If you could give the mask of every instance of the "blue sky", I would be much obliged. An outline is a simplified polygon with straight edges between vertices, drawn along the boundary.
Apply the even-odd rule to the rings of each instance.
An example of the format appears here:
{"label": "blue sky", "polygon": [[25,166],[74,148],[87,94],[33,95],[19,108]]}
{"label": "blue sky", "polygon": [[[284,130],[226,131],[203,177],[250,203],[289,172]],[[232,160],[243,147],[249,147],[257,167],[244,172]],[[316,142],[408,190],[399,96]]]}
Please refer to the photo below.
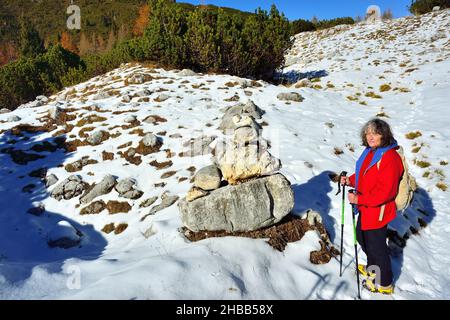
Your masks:
{"label": "blue sky", "polygon": [[[258,7],[269,10],[271,5],[274,3],[280,11],[284,12],[289,20],[301,19],[311,19],[314,15],[321,19],[329,19],[339,17],[348,16],[355,17],[359,15],[363,17],[368,6],[374,4],[380,6],[381,10],[391,9],[395,18],[410,15],[407,6],[411,4],[411,0],[378,0],[374,1],[360,0],[317,0],[313,1],[309,0],[262,0],[258,1],[254,0],[205,0],[205,4],[212,4],[218,6],[229,7],[252,12]],[[200,0],[177,0],[177,2],[188,2],[196,5],[200,4]]]}

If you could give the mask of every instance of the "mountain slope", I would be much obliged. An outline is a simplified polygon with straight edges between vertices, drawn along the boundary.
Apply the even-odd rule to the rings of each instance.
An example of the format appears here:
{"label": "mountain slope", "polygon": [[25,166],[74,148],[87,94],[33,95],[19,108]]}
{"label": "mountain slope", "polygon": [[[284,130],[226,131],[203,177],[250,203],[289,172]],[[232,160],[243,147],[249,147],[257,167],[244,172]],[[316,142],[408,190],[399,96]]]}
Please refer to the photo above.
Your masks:
{"label": "mountain slope", "polygon": [[[409,237],[403,250],[393,243],[392,248],[396,291],[392,297],[380,296],[363,291],[362,299],[448,299],[450,295],[448,269],[450,262],[446,244],[449,240],[450,206],[447,192],[435,186],[439,183],[448,185],[449,124],[448,101],[450,64],[448,35],[430,42],[439,30],[449,25],[449,10],[440,13],[396,20],[386,26],[358,26],[321,38],[321,32],[297,35],[297,49],[311,42],[310,51],[294,51],[287,57],[296,63],[284,69],[286,76],[297,78],[306,75],[322,78],[310,87],[281,86],[224,75],[198,75],[182,76],[179,72],[129,64],[104,75],[65,90],[46,101],[43,97],[8,114],[0,114],[0,139],[3,151],[0,155],[0,297],[5,299],[98,298],[125,299],[354,299],[356,294],[350,206],[346,205],[344,241],[344,276],[339,278],[339,262],[337,258],[324,265],[313,265],[309,260],[310,251],[321,249],[316,232],[307,232],[300,241],[288,244],[284,252],[275,251],[265,240],[235,237],[213,238],[191,243],[180,233],[181,219],[176,203],[143,219],[166,195],[184,197],[189,189],[193,171],[211,163],[211,154],[189,157],[182,156],[190,139],[202,136],[223,136],[218,130],[224,107],[251,100],[265,111],[263,136],[270,141],[270,152],[282,160],[282,173],[290,180],[295,196],[294,214],[302,215],[309,207],[319,212],[334,244],[340,244],[340,196],[335,196],[337,185],[329,180],[329,172],[352,171],[360,152],[359,129],[370,118],[383,112],[393,129],[399,144],[403,146],[411,169],[420,187],[412,206],[389,227],[401,239]],[[98,198],[104,201],[127,201],[132,208],[126,213],[109,214],[106,209],[97,214],[80,215],[79,198],[57,200],[49,195],[59,183],[73,174],[77,174],[87,183],[99,183],[107,174],[136,180],[136,187],[145,193],[138,201],[121,198],[115,190]],[[82,145],[68,154],[59,148],[53,152],[37,152],[35,145],[58,144],[53,136],[59,131],[71,141],[81,140],[102,129],[110,134],[98,146]],[[56,106],[66,111],[65,121],[49,132],[30,132],[17,137],[9,130],[19,124],[42,125],[40,119]],[[120,154],[138,145],[142,138],[139,134],[153,132],[164,141],[160,151],[141,157],[142,162],[135,166],[132,154],[127,160]],[[47,240],[62,229],[61,220],[69,222],[83,233],[80,245],[69,249],[49,248]],[[44,167],[59,178],[58,183],[48,188],[36,177],[29,177],[27,173]],[[67,172],[67,165],[86,156],[99,162],[86,163],[79,172]],[[276,97],[283,92],[298,92],[304,97],[304,102],[284,102]],[[128,225],[122,233],[100,231],[109,223]],[[46,156],[23,165],[16,163],[29,159],[18,151]],[[35,215],[27,213],[28,208],[46,206],[43,213]],[[154,197],[158,199],[148,208],[140,207],[141,201]],[[159,163],[170,162],[163,170],[149,164],[155,160]],[[421,136],[411,140],[404,135],[420,130]],[[379,92],[382,84],[389,84],[391,90]],[[431,164],[423,169],[415,159]],[[422,229],[419,221],[428,225]]]}

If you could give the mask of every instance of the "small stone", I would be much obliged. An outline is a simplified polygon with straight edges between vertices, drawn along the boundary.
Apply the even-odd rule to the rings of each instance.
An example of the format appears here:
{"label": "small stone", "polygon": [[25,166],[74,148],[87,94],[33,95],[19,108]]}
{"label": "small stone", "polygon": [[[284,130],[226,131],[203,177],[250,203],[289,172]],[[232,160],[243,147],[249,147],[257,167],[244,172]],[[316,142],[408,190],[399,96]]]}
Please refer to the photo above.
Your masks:
{"label": "small stone", "polygon": [[190,202],[201,197],[205,196],[209,194],[209,192],[202,189],[196,187],[192,187],[189,191],[186,196],[186,200],[189,202]]}

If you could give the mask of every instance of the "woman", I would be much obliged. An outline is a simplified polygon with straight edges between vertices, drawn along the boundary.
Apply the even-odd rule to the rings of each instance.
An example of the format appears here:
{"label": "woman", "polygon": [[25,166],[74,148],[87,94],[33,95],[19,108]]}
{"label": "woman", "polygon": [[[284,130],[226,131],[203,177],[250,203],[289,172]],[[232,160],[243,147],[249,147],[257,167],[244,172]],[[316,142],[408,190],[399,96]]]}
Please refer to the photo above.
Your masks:
{"label": "woman", "polygon": [[[393,294],[393,277],[390,259],[386,242],[387,234],[387,225],[396,217],[396,208],[395,199],[398,192],[398,187],[404,170],[401,158],[397,152],[398,146],[388,123],[380,119],[372,119],[365,124],[361,131],[362,143],[366,148],[356,163],[355,173],[349,177],[342,177],[341,183],[356,188],[357,194],[348,193],[349,202],[357,205],[359,213],[357,225],[357,239],[367,257],[367,266],[358,265],[359,272],[366,278],[363,282],[363,286],[370,291],[388,294]],[[376,274],[367,272],[377,270]]]}

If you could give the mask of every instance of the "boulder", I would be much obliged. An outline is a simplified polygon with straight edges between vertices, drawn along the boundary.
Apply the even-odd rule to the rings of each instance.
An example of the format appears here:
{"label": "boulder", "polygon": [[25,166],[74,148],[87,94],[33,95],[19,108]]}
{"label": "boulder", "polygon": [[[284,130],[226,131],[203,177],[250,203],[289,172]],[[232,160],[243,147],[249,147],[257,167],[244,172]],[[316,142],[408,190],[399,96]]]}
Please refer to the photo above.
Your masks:
{"label": "boulder", "polygon": [[45,179],[45,183],[46,187],[49,187],[57,183],[58,179],[56,175],[55,174],[52,174],[48,175]]}
{"label": "boulder", "polygon": [[143,192],[134,188],[135,184],[137,183],[133,180],[128,178],[127,179],[123,179],[118,182],[115,187],[115,190],[119,193],[120,197],[122,197],[130,199],[136,199],[140,198],[143,194]]}
{"label": "boulder", "polygon": [[111,175],[106,175],[102,180],[102,181],[86,192],[80,199],[80,203],[85,204],[89,203],[97,197],[102,195],[107,194],[111,191],[116,184],[116,178]]}
{"label": "boulder", "polygon": [[217,231],[222,230],[230,232],[241,231],[251,231],[270,226],[278,222],[290,212],[294,205],[294,195],[289,182],[282,174],[276,174],[275,175],[253,180],[235,186],[229,185],[210,192],[209,195],[201,197],[189,202],[185,199],[180,200],[178,204],[181,214],[181,218],[184,225],[189,229],[193,231]]}
{"label": "boulder", "polygon": [[184,69],[179,72],[178,71],[178,75],[184,77],[193,76],[197,76],[198,74],[193,71],[189,69]]}
{"label": "boulder", "polygon": [[169,95],[165,94],[160,94],[155,100],[155,101],[160,102],[162,102],[167,100],[171,97]]}
{"label": "boulder", "polygon": [[208,191],[213,190],[219,188],[221,181],[221,173],[219,169],[214,165],[210,165],[199,170],[196,174],[194,178],[194,186],[203,190]]}
{"label": "boulder", "polygon": [[296,88],[311,87],[312,87],[313,84],[312,83],[308,78],[303,78],[305,79],[302,79],[295,83],[294,87]]}
{"label": "boulder", "polygon": [[52,197],[58,200],[64,199],[68,200],[81,194],[88,187],[87,183],[83,182],[81,177],[76,175],[72,175],[56,186],[53,190],[51,194]]}
{"label": "boulder", "polygon": [[142,143],[147,147],[153,148],[157,146],[158,144],[158,137],[155,135],[151,133],[147,133],[144,137],[143,136]]}
{"label": "boulder", "polygon": [[95,145],[99,145],[102,141],[106,140],[106,138],[108,135],[108,133],[102,130],[100,131],[98,131],[90,135],[86,140],[88,143],[95,146]]}
{"label": "boulder", "polygon": [[274,157],[266,150],[257,145],[253,144],[242,146],[233,143],[225,145],[225,148],[218,148],[216,145],[216,153],[215,160],[217,165],[221,171],[224,178],[226,180],[231,184],[235,184],[239,181],[261,176],[273,174],[281,168],[280,160]]}
{"label": "boulder", "polygon": [[48,233],[48,245],[51,247],[57,247],[67,249],[78,245],[81,241],[82,233],[71,225],[68,221],[61,221]]}
{"label": "boulder", "polygon": [[22,119],[18,116],[16,115],[12,115],[8,117],[7,121],[10,122],[16,122],[21,120]]}
{"label": "boulder", "polygon": [[124,121],[127,123],[132,123],[137,120],[137,117],[134,115],[130,115],[126,117]]}
{"label": "boulder", "polygon": [[298,93],[294,92],[289,92],[291,93],[281,93],[277,95],[277,98],[282,101],[288,101],[301,102],[305,99]]}

